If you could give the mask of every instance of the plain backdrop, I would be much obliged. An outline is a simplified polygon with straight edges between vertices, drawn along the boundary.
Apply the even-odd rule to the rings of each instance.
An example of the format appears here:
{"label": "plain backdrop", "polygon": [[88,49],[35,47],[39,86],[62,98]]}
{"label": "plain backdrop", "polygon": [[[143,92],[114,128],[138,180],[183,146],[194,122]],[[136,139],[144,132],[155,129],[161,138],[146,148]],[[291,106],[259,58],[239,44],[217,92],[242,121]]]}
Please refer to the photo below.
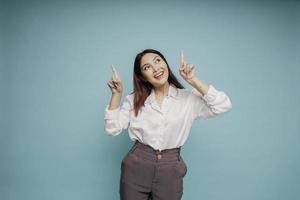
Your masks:
{"label": "plain backdrop", "polygon": [[23,1],[1,1],[0,12],[1,21],[0,60],[1,115],[0,154],[0,200],[93,200],[100,199],[119,200],[119,181],[121,160],[133,144],[126,129],[116,137],[105,135],[103,121],[105,106],[109,103],[111,94],[106,82],[111,78],[111,64],[115,64],[124,85],[124,96],[132,91],[133,62],[136,54],[147,48],[153,48],[163,53],[176,76],[186,89],[191,89],[190,85],[183,80],[178,71],[180,50],[184,50],[186,62],[195,64],[198,78],[226,93],[231,98],[233,109],[224,115],[206,120],[195,121],[187,141],[182,148],[182,155],[189,169],[184,179],[183,200],[293,200],[300,199],[300,105],[300,54],[299,36],[300,32],[300,1],[293,0],[283,1],[139,1]]}

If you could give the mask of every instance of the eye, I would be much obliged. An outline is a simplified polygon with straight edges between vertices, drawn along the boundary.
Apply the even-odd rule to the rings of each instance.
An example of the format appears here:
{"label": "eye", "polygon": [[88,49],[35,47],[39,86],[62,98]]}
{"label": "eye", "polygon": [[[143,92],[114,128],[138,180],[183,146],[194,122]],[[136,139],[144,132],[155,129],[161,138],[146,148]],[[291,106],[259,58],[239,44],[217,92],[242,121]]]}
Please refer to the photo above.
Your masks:
{"label": "eye", "polygon": [[160,59],[156,59],[156,61],[160,62],[162,60]]}
{"label": "eye", "polygon": [[149,66],[147,66],[143,68],[145,69],[143,70],[147,70],[149,67]]}

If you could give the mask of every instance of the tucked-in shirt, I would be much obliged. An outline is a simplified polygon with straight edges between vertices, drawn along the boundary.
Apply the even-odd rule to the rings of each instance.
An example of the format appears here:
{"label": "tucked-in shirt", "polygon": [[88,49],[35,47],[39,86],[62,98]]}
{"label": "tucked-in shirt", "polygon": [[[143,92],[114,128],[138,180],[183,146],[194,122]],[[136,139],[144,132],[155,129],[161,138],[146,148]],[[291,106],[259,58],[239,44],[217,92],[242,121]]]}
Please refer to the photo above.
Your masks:
{"label": "tucked-in shirt", "polygon": [[105,133],[114,136],[119,135],[124,129],[128,129],[128,133],[131,140],[137,140],[145,144],[149,145],[155,149],[160,151],[166,149],[181,147],[187,139],[192,125],[196,120],[205,119],[217,116],[230,110],[232,107],[231,101],[225,92],[217,90],[213,85],[209,84],[208,93],[204,95],[194,88],[190,90],[177,88],[174,85],[170,84],[167,96],[165,96],[160,107],[155,97],[155,92],[153,88],[150,94],[145,101],[137,117],[134,115],[133,104],[134,93],[127,95],[124,99],[123,103],[119,107],[109,111],[109,104],[106,105],[104,116],[104,125]]}

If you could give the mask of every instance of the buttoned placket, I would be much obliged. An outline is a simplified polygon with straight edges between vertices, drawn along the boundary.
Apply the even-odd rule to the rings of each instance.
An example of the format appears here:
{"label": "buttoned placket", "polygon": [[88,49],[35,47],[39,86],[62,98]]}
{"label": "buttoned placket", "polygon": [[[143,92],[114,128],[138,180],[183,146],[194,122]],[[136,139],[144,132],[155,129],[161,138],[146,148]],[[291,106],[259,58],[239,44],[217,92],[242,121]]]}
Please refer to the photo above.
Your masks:
{"label": "buttoned placket", "polygon": [[155,110],[159,112],[163,115],[165,115],[167,113],[169,100],[170,97],[169,96],[165,96],[162,102],[161,107],[159,105],[156,99],[152,102],[151,103],[151,107]]}
{"label": "buttoned placket", "polygon": [[[161,108],[158,104],[155,98],[155,101],[151,102],[151,107],[155,110],[159,112],[162,116],[163,120],[162,121],[162,128],[163,128],[162,132],[163,132],[166,124],[166,115],[168,108],[169,105],[168,104],[169,96],[165,96],[162,102]],[[156,161],[159,161],[162,157],[162,155],[161,150],[157,150],[156,153]]]}

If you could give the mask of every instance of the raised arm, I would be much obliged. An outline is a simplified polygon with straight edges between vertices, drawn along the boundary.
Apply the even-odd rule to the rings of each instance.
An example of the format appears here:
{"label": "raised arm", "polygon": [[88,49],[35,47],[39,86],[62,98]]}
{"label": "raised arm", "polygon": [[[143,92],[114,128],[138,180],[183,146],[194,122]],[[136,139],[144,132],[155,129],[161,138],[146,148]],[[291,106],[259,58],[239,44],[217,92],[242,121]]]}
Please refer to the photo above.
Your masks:
{"label": "raised arm", "polygon": [[116,108],[113,110],[109,110],[109,104],[107,105],[105,109],[104,122],[104,128],[106,133],[113,136],[119,135],[122,131],[123,130],[128,128],[130,120],[130,113],[132,109],[132,99],[130,95],[126,96],[123,102],[121,108],[120,106]]}
{"label": "raised arm", "polygon": [[190,94],[190,102],[192,106],[192,111],[193,119],[195,120],[204,119],[217,116],[228,111],[232,109],[232,104],[230,99],[225,92],[217,90],[213,85],[209,85],[207,93],[205,94],[204,95],[195,88],[193,88]]}
{"label": "raised arm", "polygon": [[118,74],[114,66],[114,65],[111,66],[112,70],[112,79],[107,82],[108,85],[111,90],[112,94],[110,101],[110,103],[106,106],[105,110],[104,123],[104,129],[107,134],[115,136],[116,135],[120,134],[122,130],[123,129],[128,127],[129,119],[129,111],[131,107],[130,101],[126,96],[126,98],[122,105],[122,108],[120,108],[120,104],[122,96],[123,89],[123,85],[119,75]]}
{"label": "raised arm", "polygon": [[219,115],[228,111],[233,108],[230,100],[224,91],[219,91],[211,85],[207,85],[204,81],[202,81],[196,77],[194,67],[195,69],[195,65],[186,63],[184,59],[183,51],[181,51],[180,56],[180,66],[179,70],[181,75],[193,88],[189,96],[189,102],[191,106],[191,111],[194,119],[203,119]]}

